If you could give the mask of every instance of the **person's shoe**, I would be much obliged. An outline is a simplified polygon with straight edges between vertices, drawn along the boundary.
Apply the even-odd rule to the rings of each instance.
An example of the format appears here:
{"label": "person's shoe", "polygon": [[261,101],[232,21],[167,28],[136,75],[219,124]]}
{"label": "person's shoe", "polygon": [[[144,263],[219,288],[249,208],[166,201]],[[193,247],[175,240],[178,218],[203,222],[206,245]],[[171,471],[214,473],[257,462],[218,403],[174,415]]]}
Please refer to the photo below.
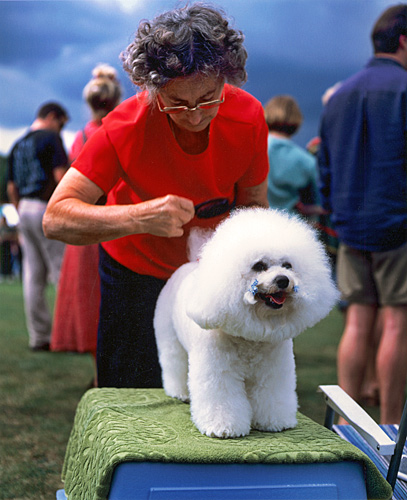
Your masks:
{"label": "person's shoe", "polygon": [[37,346],[30,347],[30,350],[34,352],[49,351],[50,349],[50,345],[49,343],[45,343]]}

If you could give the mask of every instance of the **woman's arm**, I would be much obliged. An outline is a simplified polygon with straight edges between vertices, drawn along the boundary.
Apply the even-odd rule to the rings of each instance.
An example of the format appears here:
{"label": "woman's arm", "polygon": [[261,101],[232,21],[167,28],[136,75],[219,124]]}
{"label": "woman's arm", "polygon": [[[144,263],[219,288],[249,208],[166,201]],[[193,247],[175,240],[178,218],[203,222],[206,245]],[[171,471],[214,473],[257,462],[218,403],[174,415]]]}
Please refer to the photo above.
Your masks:
{"label": "woman's arm", "polygon": [[108,206],[94,205],[104,193],[99,187],[76,169],[71,167],[56,188],[48,204],[43,220],[43,229],[46,237],[63,241],[70,244],[83,245],[97,243],[135,234],[147,233],[165,237],[178,237],[183,235],[183,225],[187,224],[194,216],[194,207],[192,201],[178,196],[171,195],[132,205],[116,205]]}
{"label": "woman's arm", "polygon": [[239,206],[258,206],[268,208],[269,206],[267,195],[267,177],[262,183],[256,186],[244,188],[238,188],[237,194],[236,205]]}

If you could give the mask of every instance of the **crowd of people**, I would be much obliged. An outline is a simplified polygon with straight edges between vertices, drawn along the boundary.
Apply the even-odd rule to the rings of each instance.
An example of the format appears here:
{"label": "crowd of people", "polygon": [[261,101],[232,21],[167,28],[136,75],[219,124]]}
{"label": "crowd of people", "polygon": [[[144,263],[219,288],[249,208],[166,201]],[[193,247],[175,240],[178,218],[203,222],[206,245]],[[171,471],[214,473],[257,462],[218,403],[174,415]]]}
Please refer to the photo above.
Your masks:
{"label": "crowd of people", "polygon": [[[345,327],[338,351],[338,382],[355,400],[361,400],[365,386],[376,393],[383,423],[397,423],[402,415],[407,375],[407,205],[406,138],[407,126],[407,4],[387,8],[372,30],[373,57],[361,71],[336,85],[325,97],[319,137],[311,141],[307,151],[292,140],[304,120],[296,99],[289,95],[274,96],[265,106],[241,88],[247,79],[244,34],[233,27],[219,9],[194,3],[140,23],[133,42],[121,54],[122,65],[140,91],[121,103],[122,91],[114,68],[98,64],[83,93],[92,118],[77,135],[68,157],[59,134],[70,116],[58,102],[42,105],[28,133],[14,145],[9,156],[8,196],[19,212],[19,232],[23,255],[23,289],[30,349],[89,352],[94,356],[96,369],[93,385],[104,387],[161,387],[161,375],[153,329],[153,316],[158,295],[170,275],[187,260],[187,243],[190,227],[214,228],[235,207],[264,206],[296,213],[323,229],[335,242],[333,263],[345,317]],[[44,297],[48,280],[59,283],[53,322]]]}

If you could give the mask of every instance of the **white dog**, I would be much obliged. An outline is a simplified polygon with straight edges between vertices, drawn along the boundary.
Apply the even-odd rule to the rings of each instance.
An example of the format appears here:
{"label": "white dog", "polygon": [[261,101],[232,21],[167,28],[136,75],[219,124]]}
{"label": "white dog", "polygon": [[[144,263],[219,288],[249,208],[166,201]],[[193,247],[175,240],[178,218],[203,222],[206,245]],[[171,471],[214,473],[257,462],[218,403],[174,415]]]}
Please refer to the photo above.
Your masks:
{"label": "white dog", "polygon": [[251,428],[264,431],[279,431],[296,426],[297,401],[295,368],[292,339],[327,315],[338,299],[338,292],[332,280],[329,262],[324,250],[315,233],[305,222],[281,212],[263,209],[242,209],[220,224],[210,239],[201,250],[198,262],[187,263],[174,273],[161,292],[157,303],[154,323],[165,392],[170,396],[190,402],[192,419],[200,432],[209,436],[226,438],[247,435]]}

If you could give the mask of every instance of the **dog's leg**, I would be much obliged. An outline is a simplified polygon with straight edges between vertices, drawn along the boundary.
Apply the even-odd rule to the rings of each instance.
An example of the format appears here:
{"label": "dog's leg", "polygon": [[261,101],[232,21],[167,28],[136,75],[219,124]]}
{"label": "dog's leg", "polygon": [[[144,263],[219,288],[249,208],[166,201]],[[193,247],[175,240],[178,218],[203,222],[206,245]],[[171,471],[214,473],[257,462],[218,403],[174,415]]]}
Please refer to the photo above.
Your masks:
{"label": "dog's leg", "polygon": [[213,346],[205,345],[205,348],[201,343],[201,348],[193,349],[190,353],[189,378],[189,386],[191,398],[191,413],[192,419],[200,432],[210,437],[229,438],[243,436],[249,434],[252,415],[251,407],[246,395],[243,377],[236,368],[238,360],[234,358],[234,352],[227,349],[223,351],[217,346],[213,350]]}
{"label": "dog's leg", "polygon": [[188,357],[185,350],[179,341],[168,314],[164,315],[157,315],[155,319],[155,330],[159,359],[162,370],[163,387],[167,395],[185,401],[189,401],[189,393],[187,384],[188,374]]}
{"label": "dog's leg", "polygon": [[189,393],[187,384],[188,370],[188,357],[186,352],[176,338],[174,338],[172,343],[166,343],[167,345],[161,346],[159,358],[162,369],[163,386],[167,395],[176,398],[185,402],[189,402]]}
{"label": "dog's leg", "polygon": [[278,431],[295,427],[297,423],[296,416],[298,405],[297,401],[295,367],[292,344],[292,340],[288,339],[275,347],[271,346],[263,347],[269,352],[263,352],[264,358],[258,363],[256,372],[251,380],[247,382],[247,390],[253,411],[252,428],[263,431]]}

